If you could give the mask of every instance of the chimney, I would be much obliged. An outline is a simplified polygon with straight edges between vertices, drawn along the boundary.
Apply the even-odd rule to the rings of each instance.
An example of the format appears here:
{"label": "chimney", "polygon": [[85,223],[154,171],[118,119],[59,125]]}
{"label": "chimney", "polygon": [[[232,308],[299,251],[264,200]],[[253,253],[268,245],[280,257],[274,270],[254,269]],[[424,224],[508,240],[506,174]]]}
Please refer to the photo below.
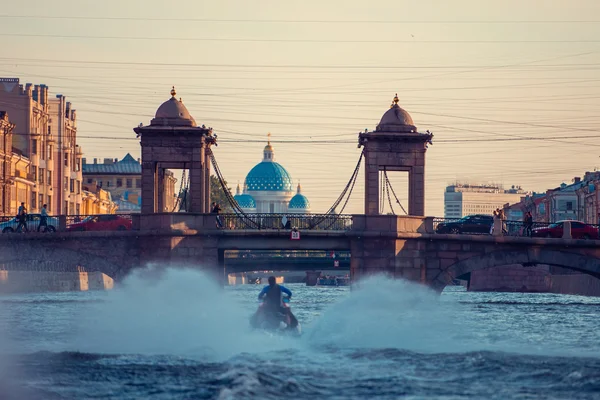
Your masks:
{"label": "chimney", "polygon": [[97,164],[97,158],[94,158],[93,161],[94,164]]}
{"label": "chimney", "polygon": [[86,157],[82,158],[82,165],[85,165],[86,163],[86,158],[84,158]]}
{"label": "chimney", "polygon": [[140,165],[141,163],[141,158],[138,158],[137,161]]}
{"label": "chimney", "polygon": [[104,162],[102,162],[106,165],[114,164],[113,163],[113,162],[112,158],[104,158]]}
{"label": "chimney", "polygon": [[115,158],[114,161],[116,164],[118,162],[118,158]]}
{"label": "chimney", "polygon": [[40,102],[40,86],[38,85],[34,85],[34,88],[32,94],[33,98],[36,102]]}
{"label": "chimney", "polygon": [[39,100],[40,104],[44,105],[47,104],[48,92],[48,88],[45,84],[41,84],[40,87],[40,91]]}
{"label": "chimney", "polygon": [[574,179],[574,183],[579,183],[581,180],[581,178],[579,177],[575,177]]}
{"label": "chimney", "polygon": [[26,83],[25,91],[28,96],[32,96],[32,84],[30,83]]}

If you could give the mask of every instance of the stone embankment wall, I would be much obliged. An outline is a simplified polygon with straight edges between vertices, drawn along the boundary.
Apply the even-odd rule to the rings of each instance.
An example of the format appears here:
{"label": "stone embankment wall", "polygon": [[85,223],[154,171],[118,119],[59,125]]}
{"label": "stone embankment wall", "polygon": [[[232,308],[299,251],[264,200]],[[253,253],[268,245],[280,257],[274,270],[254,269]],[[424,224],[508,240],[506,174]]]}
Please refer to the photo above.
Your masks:
{"label": "stone embankment wall", "polygon": [[2,270],[0,273],[0,294],[15,293],[42,292],[79,291],[112,289],[114,283],[112,278],[100,272],[52,272],[30,271],[10,271]]}
{"label": "stone embankment wall", "polygon": [[552,275],[551,293],[569,294],[589,296],[600,296],[600,280],[592,276],[585,274],[570,274],[566,275]]}
{"label": "stone embankment wall", "polygon": [[470,291],[523,292],[537,292],[591,296],[600,296],[600,280],[590,275],[567,270],[562,274],[552,273],[550,268],[546,266],[530,267],[523,267],[519,265],[506,266],[475,271],[471,273]]}
{"label": "stone embankment wall", "polygon": [[510,292],[549,292],[552,286],[551,275],[547,266],[528,267],[524,267],[520,265],[510,265],[506,266],[473,271],[471,274],[471,279],[469,289],[471,291],[487,291]]}

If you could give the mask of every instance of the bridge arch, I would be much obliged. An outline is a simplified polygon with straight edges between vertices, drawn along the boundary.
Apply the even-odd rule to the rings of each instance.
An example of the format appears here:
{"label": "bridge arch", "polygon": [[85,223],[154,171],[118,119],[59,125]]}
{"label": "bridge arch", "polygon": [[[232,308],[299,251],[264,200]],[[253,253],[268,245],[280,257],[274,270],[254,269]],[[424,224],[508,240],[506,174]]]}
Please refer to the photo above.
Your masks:
{"label": "bridge arch", "polygon": [[536,249],[529,249],[509,251],[498,251],[482,254],[458,261],[444,269],[436,276],[433,279],[430,284],[436,290],[442,291],[446,285],[456,278],[467,273],[479,270],[496,267],[519,264],[526,266],[545,265],[556,266],[588,274],[596,278],[600,279],[600,258],[585,254],[535,248]]}
{"label": "bridge arch", "polygon": [[82,250],[77,251],[58,247],[36,246],[32,246],[27,243],[20,243],[17,245],[2,247],[2,258],[0,261],[0,270],[15,271],[42,271],[65,272],[101,272],[115,280],[121,279],[129,269],[121,265],[116,264],[103,257],[86,252]]}

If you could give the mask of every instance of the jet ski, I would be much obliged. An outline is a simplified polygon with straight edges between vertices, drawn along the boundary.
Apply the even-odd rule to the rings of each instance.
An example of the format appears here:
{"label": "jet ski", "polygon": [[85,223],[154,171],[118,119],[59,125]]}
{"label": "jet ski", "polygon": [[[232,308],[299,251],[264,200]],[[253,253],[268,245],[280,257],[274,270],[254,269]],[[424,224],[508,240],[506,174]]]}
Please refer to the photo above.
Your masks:
{"label": "jet ski", "polygon": [[296,318],[291,311],[289,303],[290,299],[284,296],[283,303],[283,307],[276,311],[269,310],[264,301],[261,303],[258,309],[250,319],[251,326],[255,329],[262,329],[268,331],[297,335],[301,335],[301,326]]}

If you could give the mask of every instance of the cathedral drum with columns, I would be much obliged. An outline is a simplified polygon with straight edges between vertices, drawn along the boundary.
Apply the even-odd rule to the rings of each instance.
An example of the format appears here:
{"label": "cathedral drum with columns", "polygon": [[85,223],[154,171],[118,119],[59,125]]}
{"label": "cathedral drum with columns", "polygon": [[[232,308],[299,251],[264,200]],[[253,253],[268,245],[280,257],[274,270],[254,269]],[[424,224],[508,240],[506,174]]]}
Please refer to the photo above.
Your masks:
{"label": "cathedral drum with columns", "polygon": [[298,184],[296,193],[294,193],[292,179],[287,170],[280,164],[275,161],[274,150],[269,140],[263,151],[263,160],[253,168],[251,170],[246,177],[244,184],[243,192],[242,193],[239,183],[234,198],[243,211],[249,213],[297,213],[302,214],[310,212],[310,205],[308,200],[301,192],[301,186]]}

